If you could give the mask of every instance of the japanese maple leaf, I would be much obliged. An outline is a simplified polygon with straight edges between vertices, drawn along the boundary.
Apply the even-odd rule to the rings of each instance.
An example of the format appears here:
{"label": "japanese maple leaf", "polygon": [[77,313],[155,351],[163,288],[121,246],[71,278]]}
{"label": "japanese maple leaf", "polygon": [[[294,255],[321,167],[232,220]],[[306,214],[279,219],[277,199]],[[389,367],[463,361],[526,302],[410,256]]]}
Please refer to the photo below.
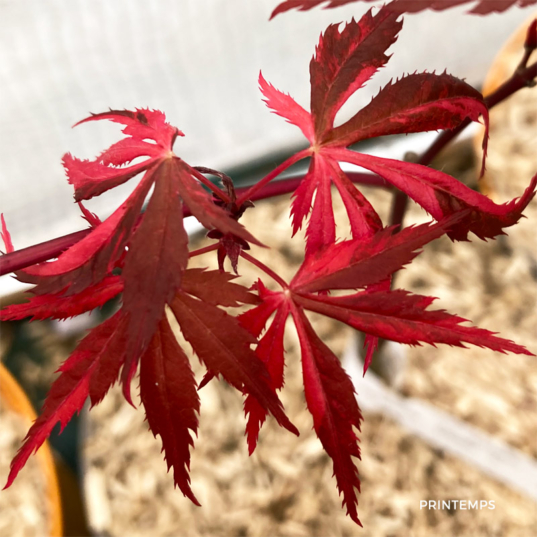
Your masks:
{"label": "japanese maple leaf", "polygon": [[[182,284],[170,304],[184,335],[198,356],[214,374],[220,375],[266,412],[272,413],[280,424],[294,433],[298,432],[285,415],[282,406],[271,385],[270,375],[264,364],[249,347],[258,341],[236,319],[219,308],[258,303],[260,299],[245,288],[233,282],[234,276],[224,272],[190,268],[183,273]],[[189,476],[190,448],[193,444],[192,433],[197,434],[199,407],[196,383],[187,356],[177,342],[167,319],[163,314],[140,360],[140,395],[152,433],[161,437],[168,468],[173,468],[174,480],[184,495],[199,505],[191,489]],[[121,368],[129,367],[127,361],[129,330],[128,314],[123,307],[110,318],[92,330],[79,344],[73,353],[59,369],[60,375],[51,388],[40,415],[30,430],[12,464],[6,487],[10,486],[32,453],[37,451],[59,421],[62,430],[74,414],[79,412],[89,396],[92,406],[98,404],[118,378]],[[84,305],[88,309],[95,305],[84,292],[66,297],[53,295],[34,296],[28,303],[8,307],[0,313],[0,320],[19,319],[29,316],[64,318],[73,314],[73,308],[80,312]],[[122,291],[121,282],[113,275],[101,282],[99,297],[108,297]]]}
{"label": "japanese maple leaf", "polygon": [[[353,237],[358,238],[370,234],[379,228],[380,220],[374,209],[343,172],[339,163],[346,162],[360,166],[377,174],[404,192],[439,221],[463,210],[470,209],[463,220],[451,228],[449,234],[452,239],[466,240],[469,230],[484,239],[503,233],[503,229],[516,223],[534,194],[536,177],[518,201],[498,205],[444,173],[421,165],[366,155],[347,149],[349,145],[369,138],[388,135],[454,128],[467,118],[477,121],[482,116],[488,132],[488,111],[480,93],[464,82],[448,74],[418,73],[407,75],[386,85],[371,102],[342,125],[334,126],[334,118],[347,99],[367,82],[389,60],[386,51],[395,41],[402,25],[396,12],[385,6],[374,16],[370,10],[359,22],[351,21],[340,30],[338,25],[330,25],[320,39],[310,66],[311,92],[310,112],[306,111],[289,96],[274,88],[260,74],[259,83],[267,104],[273,111],[301,129],[310,144],[309,149],[301,151],[280,166],[279,171],[305,157],[311,158],[308,172],[294,194],[291,212],[294,234],[301,227],[305,218],[310,214],[307,230],[307,256],[333,243],[336,238],[330,187],[334,185],[340,193],[348,213]],[[486,132],[483,145],[485,155],[487,136]]]}
{"label": "japanese maple leaf", "polygon": [[[468,12],[474,14],[485,15],[496,12],[502,12],[513,6],[526,7],[537,3],[537,0],[394,0],[389,5],[392,10],[399,13],[414,13],[429,9],[440,11],[472,2],[473,8]],[[370,3],[377,0],[286,0],[278,5],[272,13],[271,18],[279,14],[293,9],[297,9],[301,11],[306,11],[322,4],[325,4],[324,8],[333,8],[360,1]]]}
{"label": "japanese maple leaf", "polygon": [[[127,200],[108,218],[94,227],[88,235],[59,256],[56,261],[39,264],[29,268],[19,275],[21,280],[36,284],[32,291],[35,295],[78,296],[85,291],[89,293],[108,276],[121,260],[121,278],[123,285],[123,305],[127,334],[127,364],[124,369],[124,386],[128,387],[138,359],[143,354],[164,314],[164,308],[173,298],[180,287],[188,258],[188,238],[183,225],[183,204],[205,226],[250,242],[260,244],[244,227],[213,202],[211,195],[204,190],[203,183],[225,202],[229,201],[228,196],[172,152],[172,147],[177,137],[184,134],[166,122],[164,113],[144,109],[133,111],[114,111],[93,115],[80,123],[105,119],[124,125],[125,138],[114,144],[93,161],[81,160],[66,154],[63,159],[69,182],[75,187],[75,201],[87,200],[119,185],[143,172],[141,180]],[[152,187],[154,188],[145,212],[141,215],[142,206]],[[132,160],[141,158],[142,162],[131,164]]]}
{"label": "japanese maple leaf", "polygon": [[[439,222],[406,228],[397,234],[394,229],[383,229],[371,236],[335,243],[318,253],[308,256],[289,285],[280,280],[282,291],[269,291],[261,281],[255,285],[262,303],[240,316],[241,324],[257,337],[268,327],[260,339],[256,353],[267,366],[274,389],[281,389],[283,385],[285,320],[291,315],[296,327],[300,343],[306,404],[312,416],[315,430],[324,448],[333,461],[334,474],[348,514],[359,525],[356,492],[361,488],[358,473],[352,458],[360,456],[355,430],[360,428],[361,417],[352,382],[333,353],[316,334],[306,315],[307,310],[338,320],[375,338],[379,337],[411,345],[443,343],[461,347],[468,343],[506,353],[532,354],[523,347],[496,336],[490,331],[462,324],[467,320],[440,310],[427,310],[434,298],[411,294],[403,290],[375,289],[375,285],[385,281],[417,255],[422,246],[445,233],[467,216],[460,212]],[[245,409],[248,419],[246,431],[251,453],[255,448],[259,431],[267,412],[252,398],[246,398]],[[350,295],[332,296],[326,293],[334,290],[354,290]]]}
{"label": "japanese maple leaf", "polygon": [[[151,430],[161,437],[168,467],[173,469],[175,483],[194,503],[198,503],[190,487],[189,467],[192,432],[196,433],[199,404],[195,381],[185,354],[176,341],[169,324],[165,308],[167,304],[172,308],[183,334],[210,372],[219,375],[273,415],[281,425],[298,434],[284,413],[264,364],[250,348],[258,341],[220,306],[231,307],[244,303],[255,304],[259,300],[243,287],[232,282],[233,276],[220,271],[188,270],[188,239],[183,226],[183,204],[207,227],[243,240],[259,244],[236,220],[216,204],[200,183],[205,184],[225,202],[230,202],[227,194],[216,188],[198,172],[172,153],[172,144],[179,131],[167,124],[162,113],[145,110],[114,112],[93,116],[89,120],[106,118],[126,125],[124,132],[128,137],[114,145],[93,162],[77,160],[66,154],[64,161],[77,201],[90,198],[124,182],[139,173],[145,173],[131,196],[112,216],[102,222],[81,205],[82,212],[92,228],[88,235],[52,262],[35,265],[17,273],[19,280],[34,283],[33,295],[27,303],[9,306],[0,312],[0,320],[57,318],[64,319],[93,309],[121,294],[122,304],[118,312],[90,332],[61,367],[41,412],[12,463],[7,485],[11,484],[29,457],[45,440],[59,421],[62,429],[89,396],[92,405],[99,403],[121,374],[125,398],[131,403],[130,383],[140,361],[140,394]],[[2,217],[2,237],[9,252],[14,249]],[[151,187],[153,191],[144,214],[139,213]],[[147,157],[142,163],[128,165],[130,160]]]}

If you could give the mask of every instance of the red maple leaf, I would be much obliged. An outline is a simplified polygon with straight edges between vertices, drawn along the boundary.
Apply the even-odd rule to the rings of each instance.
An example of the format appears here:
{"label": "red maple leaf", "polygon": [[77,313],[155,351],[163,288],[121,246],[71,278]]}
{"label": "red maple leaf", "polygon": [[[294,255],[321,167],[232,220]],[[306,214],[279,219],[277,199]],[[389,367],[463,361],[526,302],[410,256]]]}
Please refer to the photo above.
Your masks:
{"label": "red maple leaf", "polygon": [[[488,130],[488,112],[481,94],[463,81],[447,74],[418,73],[407,75],[385,86],[369,104],[340,126],[334,128],[334,118],[347,99],[370,79],[376,71],[388,61],[386,50],[395,42],[402,23],[397,21],[398,13],[385,5],[375,16],[370,10],[358,23],[353,20],[340,31],[338,25],[331,25],[321,37],[310,65],[311,93],[311,112],[307,112],[288,95],[277,90],[260,75],[259,82],[267,104],[274,112],[300,128],[310,143],[310,148],[299,153],[280,166],[280,170],[305,157],[311,157],[309,171],[295,192],[292,206],[293,234],[299,229],[307,215],[311,212],[308,226],[306,251],[308,255],[336,242],[330,186],[334,185],[342,197],[350,219],[352,235],[356,238],[373,233],[380,228],[380,219],[373,208],[343,172],[339,163],[346,162],[360,166],[377,174],[404,192],[439,221],[467,208],[465,219],[450,229],[449,237],[465,241],[470,230],[483,240],[503,233],[503,229],[516,223],[534,194],[537,178],[534,178],[521,199],[499,206],[486,197],[470,189],[445,173],[417,164],[386,159],[358,153],[347,149],[349,145],[373,137],[395,134],[455,128],[467,118],[477,121],[481,116]],[[486,132],[483,145],[485,155],[488,132]]]}
{"label": "red maple leaf", "polygon": [[[216,188],[198,172],[172,153],[172,144],[179,131],[167,124],[162,113],[148,110],[103,113],[89,119],[109,119],[126,125],[124,132],[128,137],[114,145],[93,162],[77,160],[69,155],[63,158],[70,181],[75,187],[75,200],[86,199],[112,188],[144,171],[144,176],[127,201],[103,223],[82,206],[81,210],[93,229],[86,237],[60,255],[56,261],[35,265],[17,273],[19,280],[34,283],[33,296],[27,303],[8,307],[0,312],[0,320],[56,318],[63,319],[91,310],[122,293],[122,307],[115,315],[91,331],[59,370],[61,374],[52,386],[40,416],[32,427],[12,464],[6,487],[11,484],[31,453],[38,449],[59,421],[62,429],[75,412],[79,412],[88,395],[93,405],[98,404],[121,374],[125,397],[131,403],[130,382],[141,359],[140,395],[153,433],[161,436],[169,468],[173,466],[175,482],[186,496],[197,503],[188,483],[189,449],[193,442],[190,431],[196,432],[199,407],[195,381],[184,352],[176,342],[167,320],[165,306],[171,307],[187,340],[210,371],[220,375],[267,411],[273,414],[281,425],[298,434],[284,413],[264,364],[249,347],[258,341],[230,315],[219,308],[258,303],[258,298],[242,286],[232,282],[234,276],[218,271],[188,270],[188,239],[183,226],[183,204],[207,227],[246,241],[260,244],[201,187],[202,182],[225,202],[230,202],[227,194]],[[2,216],[2,237],[9,252],[14,249]],[[150,187],[154,187],[145,212],[140,213]],[[140,164],[126,165],[133,159],[146,156]]]}
{"label": "red maple leaf", "polygon": [[[413,259],[425,244],[442,235],[465,218],[465,214],[457,214],[442,221],[408,228],[396,234],[394,229],[385,229],[370,237],[347,240],[327,247],[324,251],[307,257],[290,284],[279,281],[283,288],[278,292],[268,290],[260,280],[256,285],[262,303],[240,316],[241,324],[259,337],[274,312],[274,317],[260,341],[255,354],[266,364],[275,390],[283,387],[285,320],[291,315],[299,337],[302,357],[303,377],[307,406],[312,415],[316,432],[323,446],[332,459],[335,477],[349,516],[359,524],[356,493],[360,483],[352,458],[360,455],[354,428],[359,429],[361,418],[351,380],[342,368],[337,358],[316,334],[305,314],[307,310],[333,318],[363,332],[375,341],[378,337],[412,345],[443,343],[461,347],[468,343],[498,351],[532,355],[528,350],[487,330],[463,325],[467,320],[440,310],[427,310],[434,298],[374,286],[390,279],[394,272]],[[260,428],[267,414],[255,400],[247,398],[244,409],[249,418],[246,429],[250,453],[255,449]],[[348,295],[330,296],[326,291],[363,289]]]}
{"label": "red maple leaf", "polygon": [[[127,364],[122,372],[127,398],[131,377],[135,370],[137,361],[148,345],[162,317],[165,305],[170,302],[179,288],[188,258],[188,238],[183,225],[183,203],[207,229],[216,229],[225,234],[231,233],[243,240],[259,244],[255,238],[222,209],[213,203],[211,196],[203,189],[202,183],[225,201],[229,201],[228,196],[172,152],[174,141],[182,132],[168,124],[162,112],[147,110],[115,111],[94,115],[82,122],[106,119],[125,125],[123,132],[127,137],[103,152],[95,161],[79,160],[68,154],[63,158],[69,181],[75,188],[75,201],[89,199],[123,183],[140,173],[144,175],[132,194],[110,217],[94,227],[91,233],[61,255],[56,261],[39,264],[27,269],[19,276],[20,280],[36,284],[32,291],[36,295],[77,296],[76,302],[80,302],[81,293],[96,286],[120,263],[122,268],[123,296],[123,308],[127,321]],[[144,214],[140,215],[143,204],[152,186],[155,186]],[[129,165],[132,160],[144,157],[142,162]]]}
{"label": "red maple leaf", "polygon": [[[472,2],[473,6],[469,13],[484,15],[497,12],[502,12],[513,6],[526,7],[537,3],[537,0],[394,0],[389,5],[390,9],[398,13],[416,13],[428,9],[440,11]],[[324,8],[333,8],[360,1],[372,3],[378,0],[286,0],[278,5],[272,13],[271,18],[279,14],[293,9],[297,9],[301,11],[306,11],[322,4],[325,4]]]}
{"label": "red maple leaf", "polygon": [[[285,415],[270,381],[270,376],[264,364],[249,347],[258,340],[238,324],[237,320],[217,306],[236,306],[244,303],[255,304],[260,300],[244,287],[232,282],[234,276],[222,272],[191,269],[184,272],[182,288],[176,294],[170,304],[186,339],[209,370],[222,375],[224,379],[252,399],[266,412],[272,413],[280,424],[295,434],[299,433]],[[199,404],[195,381],[185,354],[176,341],[165,314],[160,319],[149,343],[141,357],[140,378],[140,393],[150,427],[154,434],[161,436],[169,468],[173,466],[175,482],[186,496],[198,503],[189,486],[189,448],[194,443],[189,431],[196,433]],[[79,344],[75,351],[59,369],[61,374],[53,384],[39,417],[32,427],[12,464],[6,487],[11,484],[30,456],[49,436],[56,423],[60,422],[62,429],[75,413],[79,412],[88,396],[93,406],[101,401],[127,364],[129,330],[128,315],[122,307],[115,315],[92,330]],[[2,320],[23,318],[30,315],[45,317],[47,308],[51,317],[58,308],[64,307],[65,317],[71,315],[71,309],[65,306],[65,297],[47,295],[34,297],[29,303],[6,308],[0,315]],[[102,288],[108,287],[109,295],[122,291],[113,275]],[[95,305],[86,301],[87,310]],[[45,297],[49,304],[42,304]]]}

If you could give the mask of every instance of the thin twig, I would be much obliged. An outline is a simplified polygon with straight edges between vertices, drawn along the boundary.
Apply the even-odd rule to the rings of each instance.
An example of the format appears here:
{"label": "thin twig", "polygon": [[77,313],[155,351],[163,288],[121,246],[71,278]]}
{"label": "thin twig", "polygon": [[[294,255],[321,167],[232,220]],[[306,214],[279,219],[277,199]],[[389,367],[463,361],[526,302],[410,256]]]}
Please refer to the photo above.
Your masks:
{"label": "thin twig", "polygon": [[[92,231],[88,228],[45,242],[22,249],[0,256],[0,276],[11,273],[29,266],[58,257],[61,253],[81,240]],[[298,176],[268,184],[258,191],[249,199],[253,201],[264,199],[293,192],[303,179],[304,174]],[[352,181],[359,184],[388,188],[394,188],[383,179],[373,174],[351,172],[347,174]],[[251,187],[236,188],[237,195],[247,192]],[[183,217],[191,216],[189,209],[184,206]]]}
{"label": "thin twig", "polygon": [[271,269],[257,259],[243,251],[241,251],[240,255],[249,262],[257,267],[271,277],[275,281],[284,289],[288,289],[289,287],[288,283],[284,280],[277,274]]}

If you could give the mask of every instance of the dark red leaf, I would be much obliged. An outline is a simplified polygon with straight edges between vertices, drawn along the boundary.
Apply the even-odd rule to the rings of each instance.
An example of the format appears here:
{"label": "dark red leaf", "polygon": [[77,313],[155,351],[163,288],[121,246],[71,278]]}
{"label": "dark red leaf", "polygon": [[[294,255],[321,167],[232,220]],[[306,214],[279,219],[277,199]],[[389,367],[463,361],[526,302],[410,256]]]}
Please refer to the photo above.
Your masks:
{"label": "dark red leaf", "polygon": [[467,209],[471,209],[467,216],[451,229],[448,235],[455,240],[467,240],[468,230],[482,239],[493,238],[498,235],[504,234],[503,229],[516,224],[521,217],[523,211],[534,196],[537,183],[537,174],[531,181],[521,198],[499,205],[480,193],[473,190],[444,173],[418,164],[375,157],[346,150],[330,150],[333,157],[363,167],[376,173],[394,185],[423,207],[426,211],[439,221],[449,216]]}
{"label": "dark red leaf", "polygon": [[311,94],[311,112],[314,125],[316,142],[320,142],[332,127],[337,112],[352,94],[366,83],[380,67],[388,61],[385,51],[394,43],[402,26],[402,22],[396,22],[397,14],[383,8],[374,17],[370,11],[363,16],[358,23],[352,20],[339,32],[339,25],[330,25],[320,39],[315,54],[310,64]]}
{"label": "dark red leaf", "polygon": [[343,504],[352,520],[361,526],[357,512],[358,501],[356,491],[360,492],[360,482],[357,469],[351,457],[360,457],[357,437],[352,427],[359,429],[362,417],[358,407],[352,382],[341,366],[338,359],[332,352],[317,336],[303,312],[295,307],[293,315],[300,342],[305,393],[308,409],[313,417],[315,430],[324,448],[333,461],[333,466],[338,488],[343,497]]}
{"label": "dark red leaf", "polygon": [[251,395],[257,399],[261,405],[273,415],[281,426],[298,435],[298,431],[285,415],[282,405],[271,385],[270,376],[264,364],[249,347],[258,341],[239,324],[238,320],[216,307],[193,298],[180,291],[170,306],[178,321],[185,338],[191,345],[198,356],[213,373],[222,375],[225,380],[243,393]]}
{"label": "dark red leaf", "polygon": [[482,96],[479,92],[463,81],[445,73],[440,75],[425,73],[408,75],[395,82],[388,83],[370,103],[342,125],[332,130],[325,139],[324,145],[343,147],[365,139],[387,135],[430,131],[455,128],[467,118],[477,121],[482,114],[487,127],[484,138],[483,146],[485,155],[488,136],[488,111]]}
{"label": "dark red leaf", "polygon": [[237,277],[229,273],[220,271],[209,271],[205,269],[194,268],[185,271],[181,287],[183,291],[196,297],[207,303],[227,307],[236,307],[242,304],[258,304],[260,301],[258,297],[243,286],[232,282]]}
{"label": "dark red leaf", "polygon": [[125,283],[123,298],[123,306],[128,319],[127,359],[123,372],[124,389],[126,396],[130,387],[130,378],[133,365],[144,351],[164,313],[164,308],[172,299],[181,285],[182,275],[188,263],[188,237],[183,226],[182,204],[172,162],[168,158],[155,171],[155,188],[141,223],[136,230],[130,243],[122,276]]}
{"label": "dark red leaf", "polygon": [[116,319],[110,329],[110,335],[102,352],[99,361],[94,369],[89,382],[89,395],[91,404],[91,408],[101,402],[113,384],[117,381],[121,369],[125,362],[126,357],[127,327],[127,320],[122,309],[113,317]]}
{"label": "dark red leaf", "polygon": [[196,382],[187,357],[177,342],[165,316],[159,324],[149,346],[141,359],[140,372],[140,396],[145,409],[148,422],[154,436],[160,435],[169,471],[173,466],[174,482],[187,497],[196,505],[200,505],[190,488],[190,448],[194,443],[191,432],[197,435],[200,402],[196,388]]}

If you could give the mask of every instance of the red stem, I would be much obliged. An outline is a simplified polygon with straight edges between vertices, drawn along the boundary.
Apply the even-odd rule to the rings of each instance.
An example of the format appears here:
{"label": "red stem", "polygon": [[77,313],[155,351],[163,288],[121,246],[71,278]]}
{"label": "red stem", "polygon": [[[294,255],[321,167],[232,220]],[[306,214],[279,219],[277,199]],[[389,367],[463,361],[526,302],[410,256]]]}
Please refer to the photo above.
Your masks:
{"label": "red stem", "polygon": [[199,171],[194,167],[190,167],[191,173],[205,186],[211,190],[211,192],[217,196],[226,203],[230,203],[230,199],[226,192],[222,190],[215,185],[209,180]]}
{"label": "red stem", "polygon": [[256,193],[264,187],[269,182],[291,166],[304,158],[305,158],[311,155],[310,147],[297,153],[283,162],[263,178],[257,183],[239,195],[236,203],[239,207],[247,200],[251,200],[255,199]]}
{"label": "red stem", "polygon": [[15,271],[47,260],[56,257],[63,251],[70,247],[85,237],[91,231],[91,227],[35,245],[0,256],[0,275],[8,274]]}
{"label": "red stem", "polygon": [[[0,257],[0,276],[11,273],[29,266],[57,257],[64,251],[85,237],[92,230],[88,228],[45,242],[9,253]],[[304,175],[282,180],[266,185],[249,199],[253,201],[264,199],[293,192],[305,176]],[[352,181],[359,184],[389,188],[394,188],[383,179],[373,174],[351,172],[347,174]],[[246,192],[252,187],[244,187],[236,189],[237,195]],[[189,209],[184,206],[183,217],[191,216]]]}
{"label": "red stem", "polygon": [[191,252],[189,252],[189,258],[195,257],[207,253],[217,250],[219,246],[219,242],[217,242],[205,247],[200,248]]}
{"label": "red stem", "polygon": [[[295,191],[304,178],[305,174],[301,174],[285,179],[279,180],[265,186],[263,188],[247,198],[252,201],[269,198],[289,193]],[[384,179],[377,175],[372,173],[350,172],[345,172],[346,174],[353,183],[389,189],[395,188]],[[248,193],[249,188],[240,188],[236,190],[239,193],[244,192]]]}
{"label": "red stem", "polygon": [[289,287],[288,283],[286,282],[277,274],[271,269],[257,259],[243,251],[241,251],[241,257],[242,257],[257,267],[271,277],[275,281],[284,289],[288,289]]}

